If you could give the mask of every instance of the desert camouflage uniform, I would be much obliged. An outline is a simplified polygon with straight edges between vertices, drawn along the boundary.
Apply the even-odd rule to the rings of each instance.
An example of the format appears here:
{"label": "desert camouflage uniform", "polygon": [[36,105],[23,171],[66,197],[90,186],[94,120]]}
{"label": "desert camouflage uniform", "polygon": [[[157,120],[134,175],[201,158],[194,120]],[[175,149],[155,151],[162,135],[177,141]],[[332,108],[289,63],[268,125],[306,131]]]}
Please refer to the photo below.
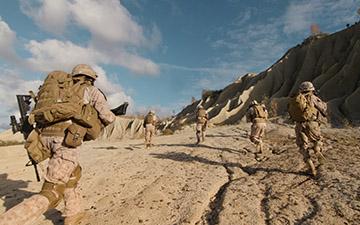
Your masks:
{"label": "desert camouflage uniform", "polygon": [[[206,132],[208,117],[208,115],[205,109],[203,108],[199,108],[196,115],[197,119],[196,126],[196,130],[197,144],[198,144],[205,141]],[[205,116],[202,116],[203,115]]]}
{"label": "desert camouflage uniform", "polygon": [[[246,116],[248,122],[252,122],[251,130],[250,135],[249,137],[251,142],[255,144],[259,154],[263,152],[263,143],[262,139],[265,134],[266,126],[266,122],[268,114],[268,113],[264,105],[260,105],[262,106],[265,112],[266,116],[263,118],[258,117],[257,113],[256,112],[255,105],[252,105],[248,110]],[[256,105],[258,104],[257,102]]]}
{"label": "desert camouflage uniform", "polygon": [[[155,127],[157,120],[157,119],[154,113],[148,113],[145,118],[144,120],[145,132],[145,144],[146,148],[148,148],[152,146],[152,138],[155,134],[156,129]],[[147,122],[147,117],[148,117],[151,116],[151,121]]]}
{"label": "desert camouflage uniform", "polygon": [[[70,180],[75,179],[73,172],[79,165],[79,148],[69,148],[62,145],[64,137],[60,136],[47,135],[45,130],[42,139],[43,143],[51,150],[53,154],[49,160],[47,170],[44,176],[45,181],[55,184],[66,185]],[[44,196],[40,194],[36,194],[10,209],[0,216],[0,225],[28,225],[32,224],[44,213],[49,209],[49,200]],[[85,88],[84,97],[84,104],[91,104],[99,112],[99,116],[105,125],[111,123],[115,120],[115,115],[111,112],[104,96],[95,86],[89,86]],[[75,184],[75,187],[65,188],[63,199],[64,199],[65,207],[63,214],[63,216],[68,217],[77,214],[82,211],[80,200],[81,198]]]}
{"label": "desert camouflage uniform", "polygon": [[[324,163],[325,158],[322,154],[322,139],[320,127],[320,123],[321,113],[326,116],[327,105],[319,98],[311,92],[305,95],[309,103],[314,105],[318,109],[317,118],[311,121],[301,122],[296,122],[295,130],[296,136],[296,143],[300,150],[301,155],[302,154],[304,162],[307,163],[313,175],[316,175],[316,171],[312,159],[311,161],[310,150],[313,149],[317,158],[318,158],[320,164]],[[313,146],[310,146],[310,143],[313,143]]]}

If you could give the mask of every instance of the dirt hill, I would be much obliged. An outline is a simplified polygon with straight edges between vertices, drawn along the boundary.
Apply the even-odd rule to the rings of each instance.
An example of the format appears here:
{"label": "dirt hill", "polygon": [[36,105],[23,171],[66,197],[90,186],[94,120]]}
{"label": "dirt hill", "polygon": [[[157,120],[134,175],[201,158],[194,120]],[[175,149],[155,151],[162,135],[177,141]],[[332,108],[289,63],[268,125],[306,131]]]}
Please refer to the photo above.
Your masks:
{"label": "dirt hill", "polygon": [[194,122],[195,118],[194,111],[199,104],[203,104],[207,110],[211,119],[210,122],[217,124],[232,124],[236,123],[243,118],[250,102],[253,99],[264,102],[268,107],[272,115],[286,115],[288,97],[296,92],[300,83],[304,81],[312,81],[319,92],[319,96],[328,103],[330,121],[336,125],[349,123],[359,124],[360,118],[360,24],[358,23],[346,29],[330,35],[325,34],[321,34],[307,38],[303,43],[296,46],[287,51],[278,61],[266,70],[258,74],[246,74],[220,91],[205,91],[201,99],[188,106],[181,112],[176,117],[172,122],[170,127],[175,129],[180,126]]}

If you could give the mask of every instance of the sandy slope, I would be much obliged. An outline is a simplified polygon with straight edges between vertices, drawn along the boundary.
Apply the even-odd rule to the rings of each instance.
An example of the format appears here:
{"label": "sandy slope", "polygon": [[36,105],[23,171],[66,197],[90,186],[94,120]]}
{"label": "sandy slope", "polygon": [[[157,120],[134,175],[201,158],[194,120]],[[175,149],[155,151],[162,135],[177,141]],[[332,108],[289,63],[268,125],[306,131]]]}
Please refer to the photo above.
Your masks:
{"label": "sandy slope", "polygon": [[[321,170],[321,176],[316,180],[311,179],[303,173],[304,166],[294,144],[293,130],[286,126],[270,125],[266,142],[269,150],[262,162],[255,161],[254,148],[246,138],[249,125],[242,124],[237,126],[226,126],[210,129],[206,142],[198,147],[192,145],[195,141],[193,130],[189,129],[175,135],[156,137],[156,146],[149,150],[145,150],[142,145],[142,140],[125,140],[121,142],[93,142],[84,144],[81,154],[81,160],[84,171],[80,187],[88,217],[81,223],[90,225],[101,224],[151,224],[155,225],[194,224],[254,225],[287,224],[360,224],[360,168],[359,129],[326,130],[326,156],[329,162]],[[0,147],[1,156],[0,161],[0,213],[40,189],[41,184],[36,182],[31,168],[23,168],[27,156],[21,146]],[[49,211],[43,218],[39,219],[39,225],[62,224],[62,219],[59,210],[63,208],[61,204],[57,209]]]}

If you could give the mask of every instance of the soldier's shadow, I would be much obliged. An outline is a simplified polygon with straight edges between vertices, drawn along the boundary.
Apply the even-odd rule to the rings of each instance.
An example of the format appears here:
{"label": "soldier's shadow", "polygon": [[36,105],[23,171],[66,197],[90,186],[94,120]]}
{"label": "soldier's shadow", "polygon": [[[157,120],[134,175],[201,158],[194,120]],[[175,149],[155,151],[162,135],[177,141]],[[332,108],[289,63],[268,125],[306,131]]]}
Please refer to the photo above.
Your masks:
{"label": "soldier's shadow", "polygon": [[8,178],[8,174],[4,173],[0,175],[0,198],[4,201],[3,205],[6,209],[7,210],[18,204],[24,200],[25,199],[30,197],[36,193],[23,190],[21,189],[26,188],[27,188],[30,181],[16,180],[12,180]]}
{"label": "soldier's shadow", "polygon": [[256,167],[244,166],[240,164],[242,163],[230,162],[220,162],[209,159],[199,156],[194,156],[186,153],[180,152],[169,152],[164,154],[160,153],[153,153],[149,155],[151,155],[155,158],[162,159],[168,159],[181,162],[198,162],[211,165],[217,165],[229,167],[237,167],[241,169],[245,172],[250,175],[252,175],[260,171],[262,171],[268,173],[295,174],[293,175],[304,176],[308,176],[308,174],[300,171],[293,171],[280,168],[262,167]]}
{"label": "soldier's shadow", "polygon": [[[31,181],[16,180],[12,180],[8,178],[8,174],[4,173],[0,175],[0,198],[4,201],[3,206],[5,207],[6,211],[20,203],[24,200],[32,196],[38,192],[32,192],[24,190],[21,190],[27,188],[29,184]],[[47,219],[52,221],[54,225],[61,225],[63,224],[63,220],[60,212],[56,209],[52,209],[50,210],[49,210],[44,214]]]}

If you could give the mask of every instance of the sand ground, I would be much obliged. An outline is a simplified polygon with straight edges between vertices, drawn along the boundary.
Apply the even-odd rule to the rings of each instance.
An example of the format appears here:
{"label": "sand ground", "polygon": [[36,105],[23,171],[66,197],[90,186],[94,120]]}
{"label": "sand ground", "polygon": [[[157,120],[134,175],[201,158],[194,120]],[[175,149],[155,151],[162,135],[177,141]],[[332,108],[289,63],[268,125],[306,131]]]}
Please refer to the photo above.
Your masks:
{"label": "sand ground", "polygon": [[[295,145],[294,131],[290,126],[270,124],[265,141],[268,150],[261,158],[256,157],[254,147],[247,138],[249,124],[209,128],[207,140],[199,146],[195,146],[195,135],[191,128],[170,136],[155,136],[155,146],[149,150],[144,149],[142,139],[114,142],[98,141],[83,144],[81,154],[81,164],[83,168],[83,176],[79,187],[87,215],[81,224],[97,225],[141,224],[148,225],[201,224],[245,225],[320,224],[337,225],[342,224],[355,225],[360,224],[360,130],[355,128],[341,129],[324,128],[326,165],[319,167],[320,174],[317,179],[310,178],[305,172],[305,166]],[[0,147],[0,214],[40,190],[41,184],[36,181],[31,167],[24,167],[27,157],[22,146]],[[61,215],[62,203],[57,208],[49,211],[38,221],[39,225],[64,224]]]}

